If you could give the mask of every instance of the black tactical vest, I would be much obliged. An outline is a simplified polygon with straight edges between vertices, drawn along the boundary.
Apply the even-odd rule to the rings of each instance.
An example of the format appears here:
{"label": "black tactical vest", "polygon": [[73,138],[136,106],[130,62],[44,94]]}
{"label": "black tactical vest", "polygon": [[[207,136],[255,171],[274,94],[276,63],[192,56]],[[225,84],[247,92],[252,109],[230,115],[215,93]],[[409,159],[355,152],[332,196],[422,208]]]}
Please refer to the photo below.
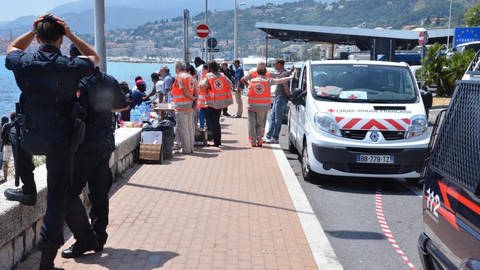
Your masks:
{"label": "black tactical vest", "polygon": [[16,77],[17,83],[22,92],[20,98],[20,103],[21,113],[24,117],[24,123],[23,136],[26,140],[29,138],[35,140],[31,143],[36,149],[25,149],[33,154],[45,154],[51,150],[67,147],[70,147],[71,141],[73,123],[75,116],[74,104],[78,87],[78,80],[71,71],[68,70],[69,58],[57,54],[52,57],[52,54],[44,55],[41,51],[38,53],[25,55],[23,67],[17,71]]}

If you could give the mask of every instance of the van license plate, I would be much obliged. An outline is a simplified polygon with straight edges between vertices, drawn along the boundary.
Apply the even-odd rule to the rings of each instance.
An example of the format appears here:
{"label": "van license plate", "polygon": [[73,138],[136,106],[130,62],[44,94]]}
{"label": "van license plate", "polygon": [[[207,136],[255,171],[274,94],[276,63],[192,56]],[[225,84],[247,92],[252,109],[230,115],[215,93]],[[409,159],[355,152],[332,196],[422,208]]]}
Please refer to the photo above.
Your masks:
{"label": "van license plate", "polygon": [[357,154],[356,157],[356,163],[360,163],[379,164],[394,164],[394,156],[392,155],[377,155],[361,154]]}

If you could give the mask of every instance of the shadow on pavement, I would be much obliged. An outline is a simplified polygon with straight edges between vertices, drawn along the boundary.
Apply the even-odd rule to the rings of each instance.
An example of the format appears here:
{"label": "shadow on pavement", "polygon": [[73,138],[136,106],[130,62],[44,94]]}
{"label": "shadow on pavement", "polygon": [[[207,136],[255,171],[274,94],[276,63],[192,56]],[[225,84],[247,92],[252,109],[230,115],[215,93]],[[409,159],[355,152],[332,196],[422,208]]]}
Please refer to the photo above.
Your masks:
{"label": "shadow on pavement", "polygon": [[238,140],[222,140],[222,144],[229,143],[238,143]]}
{"label": "shadow on pavement", "polygon": [[375,232],[361,231],[352,231],[344,230],[328,231],[326,230],[325,232],[333,237],[344,239],[355,239],[362,240],[366,239],[371,240],[383,240],[386,238],[383,234]]}
{"label": "shadow on pavement", "polygon": [[141,188],[153,189],[168,192],[173,192],[182,194],[187,195],[196,196],[210,199],[221,200],[238,203],[243,204],[251,205],[270,208],[287,211],[301,213],[305,214],[314,215],[314,213],[310,212],[298,211],[294,209],[286,208],[273,205],[269,205],[260,203],[241,200],[222,197],[217,196],[198,193],[180,190],[166,188],[151,186],[141,184],[133,183],[127,183],[124,185],[131,186]]}
{"label": "shadow on pavement", "polygon": [[189,154],[192,156],[204,158],[214,158],[218,156],[218,154],[206,152],[198,151],[196,150],[193,154]]}
{"label": "shadow on pavement", "polygon": [[352,178],[354,177],[322,176],[321,177],[311,182],[324,190],[362,194],[375,194],[380,188],[384,194],[389,194],[405,196],[417,196],[401,183],[402,179],[366,178],[358,177]]}
{"label": "shadow on pavement", "polygon": [[223,143],[220,149],[223,150],[247,150],[252,148],[250,147],[236,147],[228,145],[223,145]]}
{"label": "shadow on pavement", "polygon": [[180,255],[178,253],[166,251],[153,251],[137,249],[137,250],[106,248],[102,252],[94,253],[85,255],[85,256],[74,259],[77,263],[89,265],[98,265],[106,267],[108,269],[115,269],[122,266],[125,267],[125,264],[131,263],[131,269],[153,269],[161,267],[167,262]]}

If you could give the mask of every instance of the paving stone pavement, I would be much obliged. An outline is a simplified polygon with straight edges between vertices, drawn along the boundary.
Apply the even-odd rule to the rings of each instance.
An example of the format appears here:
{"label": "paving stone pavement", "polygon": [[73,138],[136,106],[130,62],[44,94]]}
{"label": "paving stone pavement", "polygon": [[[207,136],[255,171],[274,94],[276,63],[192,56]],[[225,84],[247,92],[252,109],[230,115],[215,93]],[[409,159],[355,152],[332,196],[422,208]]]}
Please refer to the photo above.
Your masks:
{"label": "paving stone pavement", "polygon": [[[211,147],[196,148],[193,155],[176,154],[174,158],[161,165],[140,165],[131,170],[129,176],[117,184],[117,189],[111,197],[110,210],[109,238],[103,252],[74,259],[62,259],[58,253],[55,265],[68,269],[318,269],[272,151],[268,146],[261,148],[251,148],[247,139],[247,117],[237,119],[222,117],[222,144],[221,148]],[[15,269],[37,269],[40,253],[36,251]],[[71,236],[61,250],[71,245],[74,241]]]}

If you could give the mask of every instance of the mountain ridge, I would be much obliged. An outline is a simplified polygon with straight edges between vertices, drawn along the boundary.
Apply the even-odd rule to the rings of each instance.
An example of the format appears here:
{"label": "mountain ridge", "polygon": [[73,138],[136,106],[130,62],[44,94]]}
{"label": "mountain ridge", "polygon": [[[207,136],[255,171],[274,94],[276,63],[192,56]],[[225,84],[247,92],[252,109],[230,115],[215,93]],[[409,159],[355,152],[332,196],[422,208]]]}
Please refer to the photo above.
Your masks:
{"label": "mountain ridge", "polygon": [[[106,1],[106,30],[136,27],[147,22],[164,19],[170,19],[182,15],[183,9],[188,8],[191,14],[195,14],[204,12],[205,8],[203,1],[174,0],[163,0],[161,6],[157,0],[116,0],[116,1]],[[80,0],[60,5],[49,11],[65,19],[68,17],[74,21],[68,21],[70,24],[79,26],[78,32],[84,34],[93,32],[93,10],[94,0]],[[0,22],[0,34],[11,33],[15,35],[30,26],[32,19],[38,15],[27,15],[12,20]],[[209,0],[209,11],[220,11],[233,9],[233,2],[229,1],[215,1]],[[259,5],[265,4],[273,1],[269,0],[256,0],[254,4]],[[132,15],[130,17],[134,22],[125,21],[123,16],[129,13],[129,9]],[[293,0],[277,0],[276,4],[295,1]],[[87,21],[81,16],[87,16],[92,19],[91,21]],[[331,2],[335,0],[320,0],[323,2]],[[64,16],[70,14],[76,14],[79,16]],[[77,24],[76,20],[80,21]]]}

